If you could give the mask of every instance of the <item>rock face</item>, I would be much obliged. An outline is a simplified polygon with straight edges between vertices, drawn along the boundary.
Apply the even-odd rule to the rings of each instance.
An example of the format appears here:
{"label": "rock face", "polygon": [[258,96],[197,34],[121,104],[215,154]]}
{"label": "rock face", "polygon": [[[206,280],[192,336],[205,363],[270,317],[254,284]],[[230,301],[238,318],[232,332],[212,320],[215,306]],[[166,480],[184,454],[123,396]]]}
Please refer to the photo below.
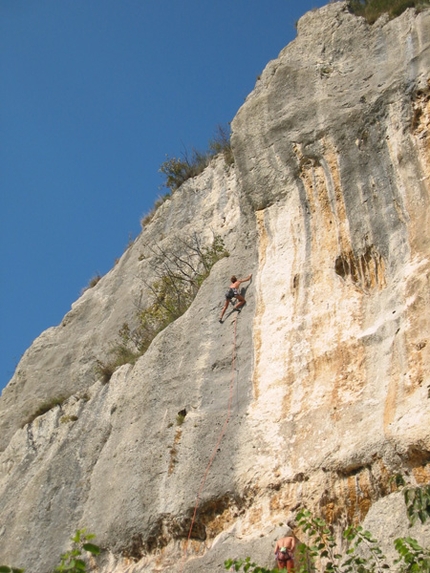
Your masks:
{"label": "rock face", "polygon": [[[305,15],[298,23],[298,36],[266,69],[232,123],[235,164],[229,169],[220,157],[198,177],[188,181],[165,203],[115,267],[73,305],[62,324],[43,333],[27,351],[0,400],[0,560],[37,573],[49,572],[78,526],[93,531],[104,550],[98,566],[101,573],[153,571],[219,571],[225,558],[251,556],[262,565],[272,565],[273,543],[300,506],[307,506],[333,523],[366,521],[377,530],[399,536],[407,531],[406,523],[387,528],[403,512],[392,476],[402,473],[413,485],[430,482],[430,356],[429,325],[430,230],[429,189],[430,161],[430,12],[408,11],[393,21],[382,18],[372,26],[349,13],[345,3],[337,2]],[[136,321],[136,307],[145,303],[146,285],[154,279],[151,244],[166,248],[195,233],[208,245],[215,233],[222,236],[231,255],[216,264],[187,312],[157,336],[147,352],[133,365],[121,366],[106,385],[95,376],[94,361],[103,356],[123,323]],[[222,326],[217,320],[231,273],[254,276],[246,290],[247,305],[239,316],[230,312]],[[61,403],[34,419],[37,408],[54,399]],[[177,424],[176,415],[185,409],[185,422]],[[425,536],[428,530],[416,527],[415,536]]]}

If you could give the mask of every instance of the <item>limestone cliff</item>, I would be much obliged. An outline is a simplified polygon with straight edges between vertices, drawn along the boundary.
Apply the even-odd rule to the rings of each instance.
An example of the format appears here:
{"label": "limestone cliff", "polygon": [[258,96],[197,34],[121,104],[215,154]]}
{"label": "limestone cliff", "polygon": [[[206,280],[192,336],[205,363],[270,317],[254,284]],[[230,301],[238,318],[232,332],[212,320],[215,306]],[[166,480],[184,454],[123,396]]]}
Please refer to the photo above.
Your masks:
{"label": "limestone cliff", "polygon": [[[47,330],[28,349],[0,400],[0,560],[37,573],[49,572],[76,527],[88,527],[104,550],[98,570],[104,573],[152,571],[221,571],[224,558],[251,555],[262,564],[272,565],[272,543],[299,506],[308,506],[335,523],[365,521],[389,540],[407,529],[392,476],[401,473],[414,483],[430,482],[429,278],[430,274],[429,176],[430,172],[430,12],[408,11],[393,21],[382,18],[372,26],[348,12],[346,4],[337,2],[307,14],[298,22],[298,35],[264,71],[231,125],[235,166],[228,168],[220,157],[199,176],[186,182],[160,209],[115,267],[93,288],[85,292],[59,326]],[[94,360],[104,355],[124,321],[132,323],[152,274],[150,245],[168,246],[195,231],[208,243],[215,232],[223,237],[231,256],[215,264],[188,312],[160,333],[136,364],[122,366],[106,385],[95,377]],[[246,291],[247,305],[237,319],[230,314],[222,326],[217,321],[226,285],[231,274],[254,274]],[[26,424],[41,404],[57,397],[62,404]],[[186,542],[197,499],[199,504],[190,542]],[[182,425],[174,423],[178,411],[188,412]],[[425,527],[413,534],[426,535]]]}

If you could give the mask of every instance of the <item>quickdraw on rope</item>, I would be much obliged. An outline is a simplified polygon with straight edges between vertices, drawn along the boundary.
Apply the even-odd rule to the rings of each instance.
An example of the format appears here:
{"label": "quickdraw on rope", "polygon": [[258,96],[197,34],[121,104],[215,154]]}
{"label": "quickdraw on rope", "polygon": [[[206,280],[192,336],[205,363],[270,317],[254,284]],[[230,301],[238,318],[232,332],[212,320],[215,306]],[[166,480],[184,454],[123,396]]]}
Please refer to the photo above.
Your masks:
{"label": "quickdraw on rope", "polygon": [[215,446],[213,450],[204,474],[197,494],[195,506],[187,539],[184,547],[183,556],[183,563],[179,573],[182,573],[187,555],[188,544],[191,538],[192,532],[196,517],[200,501],[201,496],[206,480],[222,439],[225,433],[231,417],[231,411],[233,395],[233,391],[235,376],[236,348],[237,316],[234,320],[234,330],[233,343],[232,362],[231,381],[230,385],[228,406],[227,411],[227,415]]}

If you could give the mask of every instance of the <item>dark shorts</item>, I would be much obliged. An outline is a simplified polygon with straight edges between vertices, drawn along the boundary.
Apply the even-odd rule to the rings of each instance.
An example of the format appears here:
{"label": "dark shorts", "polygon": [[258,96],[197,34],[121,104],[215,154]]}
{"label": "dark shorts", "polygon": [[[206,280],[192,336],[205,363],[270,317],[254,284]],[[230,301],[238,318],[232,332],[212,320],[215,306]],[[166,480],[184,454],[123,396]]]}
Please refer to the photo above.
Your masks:
{"label": "dark shorts", "polygon": [[292,560],[292,556],[290,552],[289,551],[285,552],[281,552],[279,551],[276,556],[277,561],[280,563],[286,563],[290,560]]}
{"label": "dark shorts", "polygon": [[233,288],[229,288],[227,292],[225,293],[225,297],[229,300],[230,300],[238,295],[239,295],[239,293],[237,289]]}

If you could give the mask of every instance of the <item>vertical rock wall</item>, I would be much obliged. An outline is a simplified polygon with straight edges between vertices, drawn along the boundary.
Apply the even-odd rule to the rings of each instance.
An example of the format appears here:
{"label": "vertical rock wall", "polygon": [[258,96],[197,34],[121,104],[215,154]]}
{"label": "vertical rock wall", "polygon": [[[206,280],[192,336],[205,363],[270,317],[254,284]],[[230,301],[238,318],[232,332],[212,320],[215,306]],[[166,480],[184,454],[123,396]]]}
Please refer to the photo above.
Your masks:
{"label": "vertical rock wall", "polygon": [[[0,555],[4,561],[42,573],[50,570],[74,529],[84,526],[95,533],[104,551],[98,567],[104,573],[152,571],[220,571],[224,558],[251,555],[263,565],[272,565],[272,545],[299,506],[308,506],[335,524],[364,520],[381,532],[403,513],[392,477],[399,473],[415,484],[430,482],[429,337],[429,215],[430,13],[410,10],[391,22],[383,18],[371,26],[348,12],[346,4],[337,2],[305,15],[298,23],[298,36],[266,69],[232,123],[235,166],[229,170],[220,158],[200,176],[186,183],[158,210],[152,222],[106,277],[77,301],[60,326],[47,330],[28,350],[0,401]],[[102,357],[124,321],[135,321],[136,306],[153,277],[150,244],[168,245],[195,231],[209,243],[214,233],[222,235],[231,256],[216,263],[189,310],[160,334],[137,364],[122,366],[105,386],[94,374],[95,357]],[[223,326],[217,320],[230,274],[254,275],[246,290],[247,305],[239,316],[229,313]],[[70,398],[26,424],[39,405],[60,393]],[[405,523],[389,530],[391,537],[407,532]],[[175,422],[178,411],[187,411],[183,425]]]}
{"label": "vertical rock wall", "polygon": [[349,13],[343,3],[306,14],[299,22],[298,38],[270,63],[233,123],[235,152],[243,194],[255,212],[259,241],[259,265],[254,333],[255,363],[253,377],[252,417],[246,431],[259,445],[259,455],[250,462],[255,479],[265,487],[288,483],[271,503],[280,515],[299,502],[316,506],[331,520],[346,513],[349,519],[362,520],[375,500],[392,491],[391,475],[408,471],[420,484],[429,480],[430,443],[429,418],[429,180],[429,12],[416,16],[412,9],[391,23],[382,17],[372,28]]}

